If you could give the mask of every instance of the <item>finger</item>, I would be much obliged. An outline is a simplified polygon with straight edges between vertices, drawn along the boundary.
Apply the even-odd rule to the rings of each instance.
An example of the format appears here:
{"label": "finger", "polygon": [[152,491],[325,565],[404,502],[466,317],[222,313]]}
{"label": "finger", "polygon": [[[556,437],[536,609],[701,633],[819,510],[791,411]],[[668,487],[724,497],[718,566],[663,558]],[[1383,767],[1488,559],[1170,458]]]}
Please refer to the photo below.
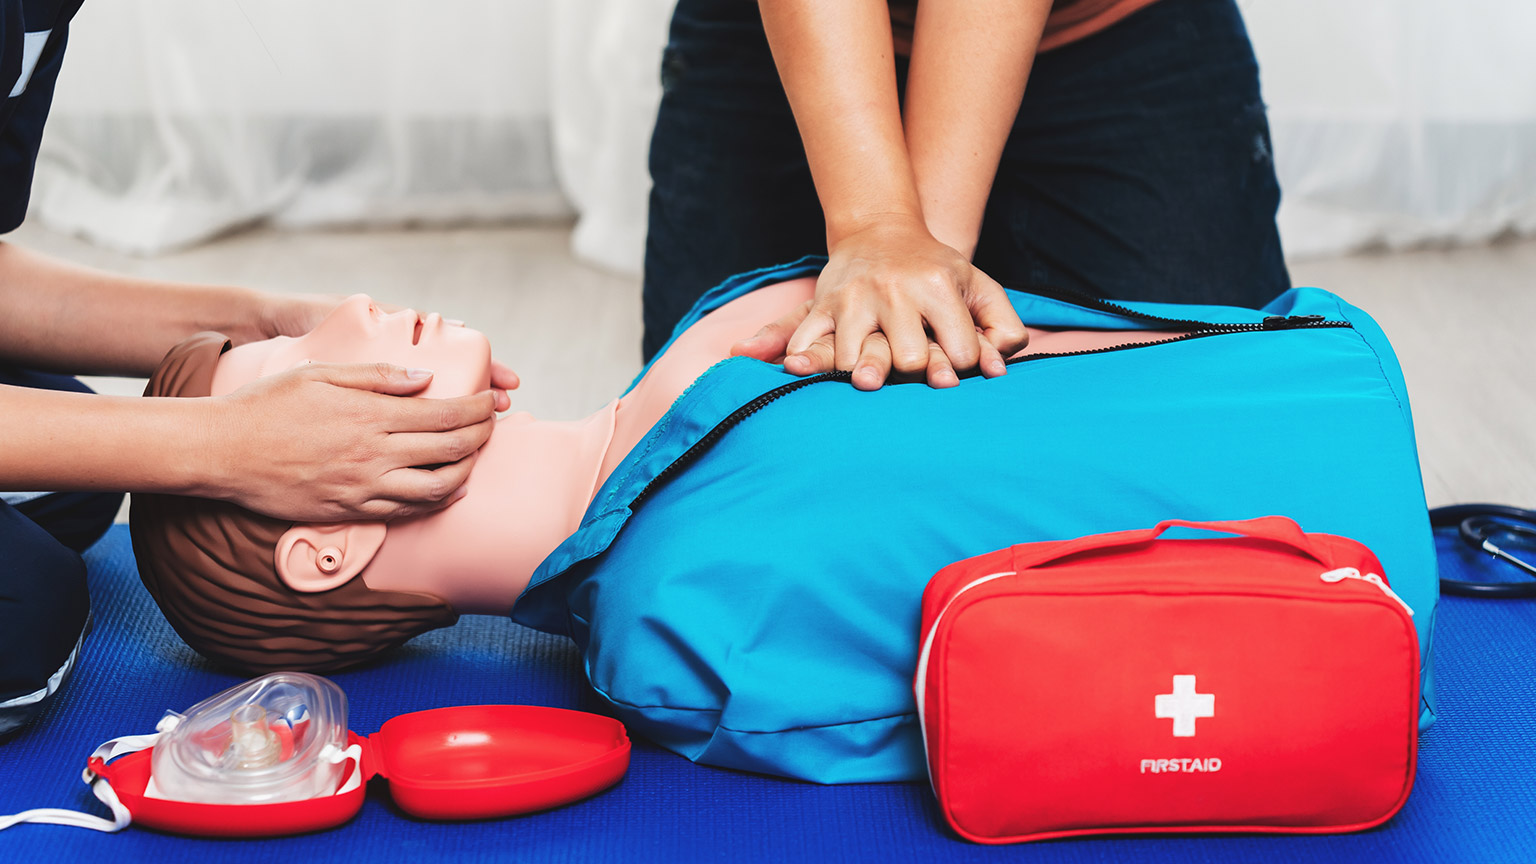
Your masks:
{"label": "finger", "polygon": [[997,348],[988,339],[982,338],[979,341],[980,360],[978,365],[982,375],[989,378],[997,377],[1006,374],[1006,363]]}
{"label": "finger", "polygon": [[891,354],[888,340],[884,333],[877,331],[868,335],[865,339],[855,366],[852,381],[856,388],[868,391],[877,390],[886,382],[891,370]]}
{"label": "finger", "polygon": [[457,462],[474,454],[483,446],[493,432],[496,421],[492,418],[482,422],[448,432],[439,433],[417,432],[396,433],[388,436],[386,457],[399,467],[437,466]]}
{"label": "finger", "polygon": [[447,432],[480,423],[495,416],[495,399],[492,391],[487,390],[477,394],[449,399],[400,399],[384,404],[381,410],[385,412],[385,424],[388,432]]}
{"label": "finger", "polygon": [[[786,369],[797,375],[808,375],[825,373],[834,370],[834,344],[835,334],[827,333],[812,343],[803,351],[786,360]],[[793,370],[788,367],[790,358],[800,361]]]}
{"label": "finger", "polygon": [[[452,505],[467,495],[467,487],[462,486],[441,501],[410,502],[384,498],[370,500],[359,506],[358,511],[365,518],[370,520],[387,521],[432,513]],[[354,520],[358,517],[349,515],[348,521]]]}
{"label": "finger", "polygon": [[946,388],[958,385],[959,379],[946,351],[936,342],[929,342],[929,355],[927,363],[927,381],[930,387],[937,388]]}
{"label": "finger", "polygon": [[495,400],[495,411],[500,412],[511,410],[511,401],[507,391],[514,390],[520,386],[520,378],[510,367],[493,359],[490,366],[490,383]]}
{"label": "finger", "polygon": [[795,354],[805,351],[812,343],[833,331],[835,326],[835,319],[824,308],[813,307],[796,328],[786,344],[786,354]]}
{"label": "finger", "polygon": [[421,392],[432,379],[433,371],[424,369],[410,369],[386,363],[349,364],[307,363],[294,370],[299,374],[336,386],[369,391],[389,395],[406,396]]}
{"label": "finger", "polygon": [[814,300],[807,300],[789,313],[762,328],[752,337],[736,342],[732,347],[730,352],[732,356],[747,356],[767,362],[776,362],[785,357],[790,339],[796,330],[809,314],[813,306]]}
{"label": "finger", "polygon": [[449,500],[464,485],[479,455],[475,454],[460,461],[432,469],[420,468],[402,468],[391,470],[380,477],[376,498],[387,499],[402,503],[430,507],[435,504],[445,506]]}
{"label": "finger", "polygon": [[500,362],[493,359],[490,366],[491,371],[490,384],[492,388],[508,391],[517,389],[520,385],[520,378],[511,368]]}
{"label": "finger", "polygon": [[868,339],[876,331],[875,320],[861,315],[856,319],[851,311],[846,312],[834,322],[833,357],[833,368],[841,370],[853,370],[858,362]]}
{"label": "finger", "polygon": [[961,302],[946,302],[925,312],[928,328],[933,332],[933,340],[946,356],[946,366],[953,370],[968,371],[974,369],[979,361],[980,353],[978,332],[967,307]]}
{"label": "finger", "polygon": [[918,375],[925,371],[929,355],[928,348],[929,340],[918,316],[914,314],[899,314],[881,322],[881,328],[885,333],[889,343],[894,369],[905,374]]}
{"label": "finger", "polygon": [[973,276],[964,293],[967,303],[976,326],[980,328],[983,336],[1005,357],[1013,355],[1028,344],[1028,332],[1001,285],[979,270],[973,270]]}
{"label": "finger", "polygon": [[[823,311],[814,308],[801,323],[789,340],[786,347],[785,368],[794,375],[807,375],[832,369],[832,350],[833,318]],[[809,353],[812,345],[825,340],[825,358],[821,357],[819,352],[814,359]]]}

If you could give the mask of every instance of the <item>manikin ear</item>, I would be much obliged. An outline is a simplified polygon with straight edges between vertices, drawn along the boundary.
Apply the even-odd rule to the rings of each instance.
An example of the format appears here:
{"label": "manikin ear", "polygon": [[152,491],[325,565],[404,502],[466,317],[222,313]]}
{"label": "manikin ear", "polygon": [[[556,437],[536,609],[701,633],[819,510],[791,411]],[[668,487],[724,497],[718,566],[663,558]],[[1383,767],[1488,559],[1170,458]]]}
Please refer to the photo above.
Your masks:
{"label": "manikin ear", "polygon": [[364,570],[381,547],[387,534],[385,522],[354,522],[329,524],[299,524],[292,527],[280,538],[275,551],[275,563],[278,576],[287,586],[296,591],[309,593],[327,591],[345,584]]}

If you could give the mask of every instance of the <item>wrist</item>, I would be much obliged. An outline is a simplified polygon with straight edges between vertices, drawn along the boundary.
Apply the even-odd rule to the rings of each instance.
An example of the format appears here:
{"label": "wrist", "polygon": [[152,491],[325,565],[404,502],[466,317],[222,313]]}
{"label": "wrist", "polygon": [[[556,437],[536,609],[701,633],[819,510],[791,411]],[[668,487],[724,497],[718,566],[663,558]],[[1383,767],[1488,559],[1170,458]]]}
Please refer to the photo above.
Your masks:
{"label": "wrist", "polygon": [[169,469],[173,487],[181,494],[193,497],[227,501],[232,485],[228,459],[234,442],[228,434],[233,425],[222,422],[223,417],[233,408],[223,396],[167,400],[186,413],[183,420],[188,439],[184,458],[175,458]]}
{"label": "wrist", "polygon": [[245,341],[259,341],[283,335],[282,322],[287,316],[287,306],[293,302],[293,298],[251,289],[249,293],[252,311],[249,320],[254,324],[250,338],[244,340],[236,339],[235,344],[241,344]]}
{"label": "wrist", "polygon": [[928,230],[923,221],[921,213],[914,208],[895,208],[883,210],[876,210],[844,215],[835,218],[829,213],[827,217],[827,241],[829,253],[843,241],[855,235],[877,233],[903,233],[917,231],[927,234]]}
{"label": "wrist", "polygon": [[931,235],[939,242],[954,249],[968,260],[974,260],[975,253],[979,238],[979,225],[973,226],[960,226],[948,225],[931,220],[928,226]]}
{"label": "wrist", "polygon": [[270,338],[269,331],[275,312],[272,296],[258,290],[226,286],[207,286],[198,289],[189,297],[188,308],[198,310],[194,319],[183,325],[186,335],[202,331],[213,331],[227,335],[236,345]]}

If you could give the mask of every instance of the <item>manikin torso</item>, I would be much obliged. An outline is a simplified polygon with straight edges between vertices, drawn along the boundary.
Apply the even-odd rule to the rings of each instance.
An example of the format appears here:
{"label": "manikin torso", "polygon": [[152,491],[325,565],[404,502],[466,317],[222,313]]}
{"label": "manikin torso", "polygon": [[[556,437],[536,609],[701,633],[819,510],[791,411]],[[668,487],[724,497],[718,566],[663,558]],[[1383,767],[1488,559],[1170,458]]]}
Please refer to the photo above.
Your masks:
{"label": "manikin torso", "polygon": [[[811,297],[816,283],[809,278],[767,286],[730,302],[682,333],[631,391],[585,419],[571,422],[537,420],[524,411],[501,417],[478,457],[463,499],[442,511],[389,523],[384,541],[360,574],[368,588],[379,590],[425,592],[444,599],[460,613],[506,614],[541,561],[578,527],[581,516],[604,480],[699,375],[729,354],[730,347]],[[280,372],[304,362],[388,362],[435,372],[423,397],[444,398],[484,391],[489,385],[490,348],[483,335],[430,314],[423,319],[413,311],[381,314],[366,296],[351,297],[308,336],[243,345],[224,354],[214,373],[212,396],[224,395],[259,377]],[[1030,328],[1030,344],[1021,354],[1074,351],[1163,338],[1171,334],[1154,331],[1046,331]]]}

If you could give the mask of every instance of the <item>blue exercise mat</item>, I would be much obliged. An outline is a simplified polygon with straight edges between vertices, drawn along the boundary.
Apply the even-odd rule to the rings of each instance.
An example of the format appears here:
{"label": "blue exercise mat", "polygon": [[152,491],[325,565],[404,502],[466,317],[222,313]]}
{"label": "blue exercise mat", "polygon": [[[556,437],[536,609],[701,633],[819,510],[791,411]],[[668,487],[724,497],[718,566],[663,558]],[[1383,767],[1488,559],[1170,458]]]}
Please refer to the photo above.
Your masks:
{"label": "blue exercise mat", "polygon": [[[1402,813],[1377,831],[1339,836],[1196,836],[1083,839],[1007,847],[972,846],[949,833],[923,784],[895,784],[825,787],[703,767],[639,741],[627,776],[617,787],[586,801],[548,812],[497,821],[449,824],[413,821],[392,806],[381,782],[374,782],[361,815],[339,830],[267,841],[210,841],[165,835],[134,826],[115,836],[56,826],[22,825],[0,833],[0,862],[65,861],[248,862],[376,862],[429,859],[548,861],[899,861],[1204,862],[1527,862],[1536,860],[1536,601],[1487,601],[1447,597],[1440,607],[1435,649],[1440,677],[1440,720],[1423,736],[1416,788]],[[170,629],[137,580],[127,530],[118,525],[88,555],[95,628],[86,641],[79,670],[63,695],[32,727],[0,746],[0,815],[43,805],[106,813],[79,780],[84,758],[103,739],[151,730],[167,708],[180,710],[238,681],[201,661]],[[572,643],[495,618],[477,616],[415,640],[376,666],[331,676],[350,696],[351,729],[368,735],[395,714],[452,704],[527,703],[593,709]],[[1475,578],[1491,565],[1448,535],[1438,537],[1440,566],[1446,575]]]}

